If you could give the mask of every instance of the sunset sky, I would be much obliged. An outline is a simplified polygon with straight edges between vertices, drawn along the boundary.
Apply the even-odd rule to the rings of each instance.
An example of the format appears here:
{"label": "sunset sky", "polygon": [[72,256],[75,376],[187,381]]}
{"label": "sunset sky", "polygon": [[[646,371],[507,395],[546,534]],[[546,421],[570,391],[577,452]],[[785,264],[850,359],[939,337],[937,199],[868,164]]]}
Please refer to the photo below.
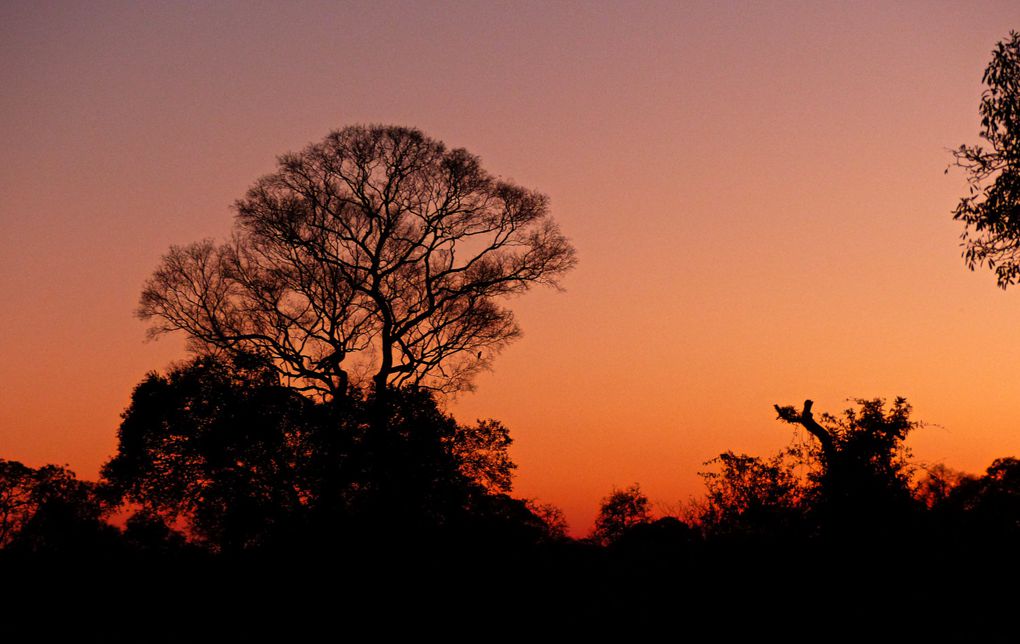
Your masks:
{"label": "sunset sky", "polygon": [[332,3],[3,2],[0,17],[0,458],[67,465],[89,479],[114,452],[119,415],[145,373],[186,357],[183,336],[145,342],[145,325],[133,316],[142,285],[169,246],[229,234],[233,201],[282,154],[319,140],[331,130],[358,123],[404,124],[480,156],[486,169],[550,196],[553,215],[578,249],[579,265],[564,281],[565,292],[535,290],[511,304],[525,333],[451,408],[461,421],[493,417],[510,427],[519,468],[514,493],[563,507],[576,535],[586,534],[603,495],[637,481],[662,512],[700,493],[702,463],[726,449],[764,455],[790,444],[794,430],[776,421],[772,405],[815,400],[817,410],[840,411],[850,398],[905,395],[928,426],[910,439],[917,461],[977,472],[998,457],[1020,453],[1020,290],[997,290],[992,273],[965,269],[951,211],[966,188],[963,173],[947,169],[954,146],[977,142],[981,75],[994,45],[1020,26],[1020,3],[1011,2]]}

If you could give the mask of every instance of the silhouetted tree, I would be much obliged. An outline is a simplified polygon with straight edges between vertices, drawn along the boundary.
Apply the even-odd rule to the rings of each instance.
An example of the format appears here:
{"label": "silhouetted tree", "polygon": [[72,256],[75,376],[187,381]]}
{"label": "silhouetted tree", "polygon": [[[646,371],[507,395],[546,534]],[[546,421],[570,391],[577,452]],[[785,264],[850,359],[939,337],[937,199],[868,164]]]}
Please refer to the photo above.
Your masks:
{"label": "silhouetted tree", "polygon": [[593,538],[600,543],[607,545],[616,541],[628,530],[637,525],[651,521],[650,506],[648,498],[642,493],[638,484],[634,484],[627,488],[621,490],[615,489],[601,501],[599,513],[596,517],[593,534]]}
{"label": "silhouetted tree", "polygon": [[391,391],[385,403],[385,424],[369,432],[375,408],[372,401],[346,396],[343,405],[317,403],[278,383],[278,374],[266,358],[236,353],[231,359],[205,355],[171,369],[166,376],[152,373],[136,388],[120,428],[117,455],[103,467],[104,481],[127,501],[141,505],[147,515],[173,525],[184,523],[195,538],[220,551],[249,550],[308,536],[309,529],[325,540],[356,523],[365,529],[386,530],[422,529],[447,524],[479,508],[496,506],[481,497],[510,492],[513,466],[507,451],[511,441],[505,427],[491,419],[463,426],[439,408],[430,391],[406,387]]}
{"label": "silhouetted tree", "polygon": [[395,531],[421,528],[445,523],[453,516],[461,513],[474,493],[483,489],[483,485],[471,486],[459,468],[460,461],[454,450],[460,428],[454,419],[438,408],[430,392],[412,388],[393,389],[385,401],[385,425],[364,433],[364,441],[357,446],[366,469],[361,477],[358,511],[373,517],[370,522],[388,525]]}
{"label": "silhouetted tree", "polygon": [[933,466],[924,467],[924,476],[918,481],[913,493],[916,499],[927,508],[934,509],[943,505],[955,488],[974,477],[948,467],[942,464],[937,464]]}
{"label": "silhouetted tree", "polygon": [[530,510],[533,514],[541,520],[545,527],[545,531],[548,538],[555,541],[561,541],[568,538],[569,526],[562,510],[553,504],[541,503],[531,499],[527,503]]}
{"label": "silhouetted tree", "polygon": [[706,485],[706,495],[703,503],[697,508],[696,517],[702,529],[710,535],[781,537],[796,529],[803,518],[805,491],[794,471],[793,455],[785,452],[768,459],[725,452],[705,465],[718,465],[718,470],[700,473]]}
{"label": "silhouetted tree", "polygon": [[22,528],[38,507],[37,483],[40,475],[37,471],[16,461],[0,460],[0,548],[6,546]]}
{"label": "silhouetted tree", "polygon": [[676,567],[683,564],[691,554],[693,545],[699,542],[699,536],[695,529],[675,517],[662,517],[655,520],[648,519],[629,526],[611,543],[618,564],[622,564],[629,572],[641,575],[646,583],[652,583],[645,591],[655,590],[654,579],[659,577],[659,583],[676,583]]}
{"label": "silhouetted tree", "polygon": [[508,449],[512,443],[508,429],[499,421],[487,419],[477,421],[475,425],[458,425],[452,438],[446,440],[450,452],[458,464],[459,471],[468,478],[493,493],[510,493],[512,486],[512,476],[516,466],[509,457]]}
{"label": "silhouetted tree", "polygon": [[142,510],[132,514],[125,522],[123,536],[127,545],[136,551],[149,555],[171,555],[189,551],[189,546],[186,535],[168,526],[164,518],[150,511]]}
{"label": "silhouetted tree", "polygon": [[122,416],[117,454],[103,467],[103,478],[127,499],[171,524],[183,520],[195,535],[218,549],[236,551],[264,543],[279,525],[287,525],[310,503],[315,483],[306,478],[315,470],[320,450],[336,458],[333,448],[316,436],[315,404],[291,390],[278,385],[276,372],[265,361],[251,355],[238,355],[228,362],[207,355],[171,370],[167,377],[152,372],[133,392],[131,404]]}
{"label": "silhouetted tree", "polygon": [[983,476],[963,478],[946,496],[939,509],[948,513],[950,520],[957,524],[957,530],[988,545],[993,545],[988,541],[994,538],[996,546],[1005,541],[1015,548],[1016,538],[1020,536],[1020,460],[1010,457],[995,459]]}
{"label": "silhouetted tree", "polygon": [[37,553],[69,553],[112,547],[116,540],[116,530],[105,523],[104,517],[107,511],[93,484],[76,478],[73,472],[55,465],[47,465],[36,469],[28,467],[19,462],[0,459],[0,548]]}
{"label": "silhouetted tree", "polygon": [[983,81],[987,87],[980,98],[981,136],[988,145],[961,145],[954,153],[956,164],[968,173],[969,193],[960,200],[954,212],[954,219],[964,222],[965,227],[962,238],[964,260],[971,269],[982,264],[995,271],[999,287],[1003,288],[1016,283],[1020,275],[1020,33],[1010,31],[1009,39],[998,43],[993,51],[992,59],[984,71]]}
{"label": "silhouetted tree", "polygon": [[904,444],[905,437],[920,424],[910,419],[911,408],[904,398],[897,398],[887,410],[883,399],[856,400],[858,407],[845,410],[840,418],[825,413],[820,423],[813,418],[811,400],[806,400],[803,409],[775,406],[779,418],[785,422],[802,426],[818,441],[814,455],[819,468],[809,476],[817,483],[814,508],[827,523],[839,525],[841,529],[863,530],[888,527],[904,519],[915,504],[910,484],[909,452]]}
{"label": "silhouetted tree", "polygon": [[346,393],[351,377],[370,376],[380,398],[392,387],[413,385],[451,392],[468,387],[472,376],[520,332],[511,313],[500,302],[537,284],[552,284],[575,264],[575,252],[549,215],[547,197],[486,173],[475,156],[462,149],[450,149],[413,128],[355,125],[335,132],[299,153],[281,156],[278,171],[259,180],[235,206],[238,214],[233,238],[220,246],[209,241],[171,249],[144,288],[138,315],[153,322],[152,335],[182,329],[196,348],[259,353],[271,357],[276,368],[295,387],[337,399]]}

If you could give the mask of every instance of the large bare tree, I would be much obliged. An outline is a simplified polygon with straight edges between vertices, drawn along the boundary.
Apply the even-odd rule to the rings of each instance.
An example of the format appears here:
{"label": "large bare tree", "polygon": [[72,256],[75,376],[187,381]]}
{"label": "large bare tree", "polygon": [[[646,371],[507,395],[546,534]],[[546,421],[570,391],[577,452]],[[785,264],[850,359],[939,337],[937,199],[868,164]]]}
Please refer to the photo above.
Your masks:
{"label": "large bare tree", "polygon": [[575,264],[575,251],[549,215],[547,196],[486,173],[475,156],[462,149],[450,149],[413,128],[356,125],[335,132],[300,152],[279,157],[279,170],[258,180],[236,205],[237,217],[233,237],[222,245],[207,241],[170,249],[143,289],[139,317],[154,322],[150,334],[182,330],[197,350],[251,351],[272,356],[282,376],[297,388],[335,398],[344,394],[352,382],[374,385],[377,390],[409,383],[448,392],[469,388],[472,376],[489,364],[494,354],[519,335],[519,328],[504,301],[538,284],[558,286],[557,280]]}

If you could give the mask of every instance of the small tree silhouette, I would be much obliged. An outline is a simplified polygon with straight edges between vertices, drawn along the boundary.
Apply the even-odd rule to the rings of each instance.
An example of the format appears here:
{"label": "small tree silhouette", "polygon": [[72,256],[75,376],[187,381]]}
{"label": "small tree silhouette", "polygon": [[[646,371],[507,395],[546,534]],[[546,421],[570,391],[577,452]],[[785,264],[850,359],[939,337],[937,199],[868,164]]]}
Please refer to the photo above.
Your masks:
{"label": "small tree silhouette", "polygon": [[785,452],[767,459],[726,452],[705,464],[717,466],[717,470],[700,473],[707,490],[704,502],[695,508],[697,522],[708,535],[781,537],[791,531],[803,517],[804,490],[794,471],[791,454]]}
{"label": "small tree silhouette", "polygon": [[19,462],[0,459],[0,549],[8,548],[22,552],[49,553],[81,552],[91,548],[110,547],[114,541],[115,529],[105,523],[104,518],[108,509],[104,504],[95,484],[77,479],[74,473],[63,467],[52,465],[32,469]]}
{"label": "small tree silhouette", "polygon": [[604,545],[608,545],[614,543],[629,529],[637,525],[649,522],[651,518],[648,499],[641,491],[639,485],[635,483],[629,487],[621,490],[614,488],[610,495],[602,500],[599,513],[595,521],[593,536],[595,540]]}

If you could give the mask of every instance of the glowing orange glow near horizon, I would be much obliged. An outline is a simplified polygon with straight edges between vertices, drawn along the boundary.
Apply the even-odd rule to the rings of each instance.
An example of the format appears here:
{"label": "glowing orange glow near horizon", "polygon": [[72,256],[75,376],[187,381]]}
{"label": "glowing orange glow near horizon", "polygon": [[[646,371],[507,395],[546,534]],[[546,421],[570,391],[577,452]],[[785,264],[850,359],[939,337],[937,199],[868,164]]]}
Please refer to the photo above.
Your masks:
{"label": "glowing orange glow near horizon", "polygon": [[1017,2],[868,4],[698,3],[415,4],[403,3],[180,6],[150,3],[92,5],[7,3],[0,7],[0,122],[4,140],[0,179],[0,458],[67,465],[89,479],[114,451],[119,414],[144,373],[185,357],[182,337],[145,343],[144,325],[132,316],[142,284],[170,245],[229,233],[232,203],[283,154],[354,122],[409,125],[482,157],[485,168],[550,196],[553,214],[578,249],[580,264],[564,281],[565,293],[535,290],[512,304],[525,333],[468,392],[450,403],[458,418],[493,417],[506,423],[515,438],[516,494],[562,506],[576,534],[587,532],[602,496],[636,481],[662,510],[701,493],[700,464],[726,449],[764,455],[790,443],[792,429],[775,421],[772,405],[814,399],[818,410],[840,411],[849,397],[906,396],[927,426],[910,440],[917,460],[980,472],[997,456],[1020,455],[1019,292],[997,290],[993,275],[964,269],[951,210],[965,189],[962,173],[944,174],[952,147],[977,141],[981,74],[994,44],[1020,25]]}

